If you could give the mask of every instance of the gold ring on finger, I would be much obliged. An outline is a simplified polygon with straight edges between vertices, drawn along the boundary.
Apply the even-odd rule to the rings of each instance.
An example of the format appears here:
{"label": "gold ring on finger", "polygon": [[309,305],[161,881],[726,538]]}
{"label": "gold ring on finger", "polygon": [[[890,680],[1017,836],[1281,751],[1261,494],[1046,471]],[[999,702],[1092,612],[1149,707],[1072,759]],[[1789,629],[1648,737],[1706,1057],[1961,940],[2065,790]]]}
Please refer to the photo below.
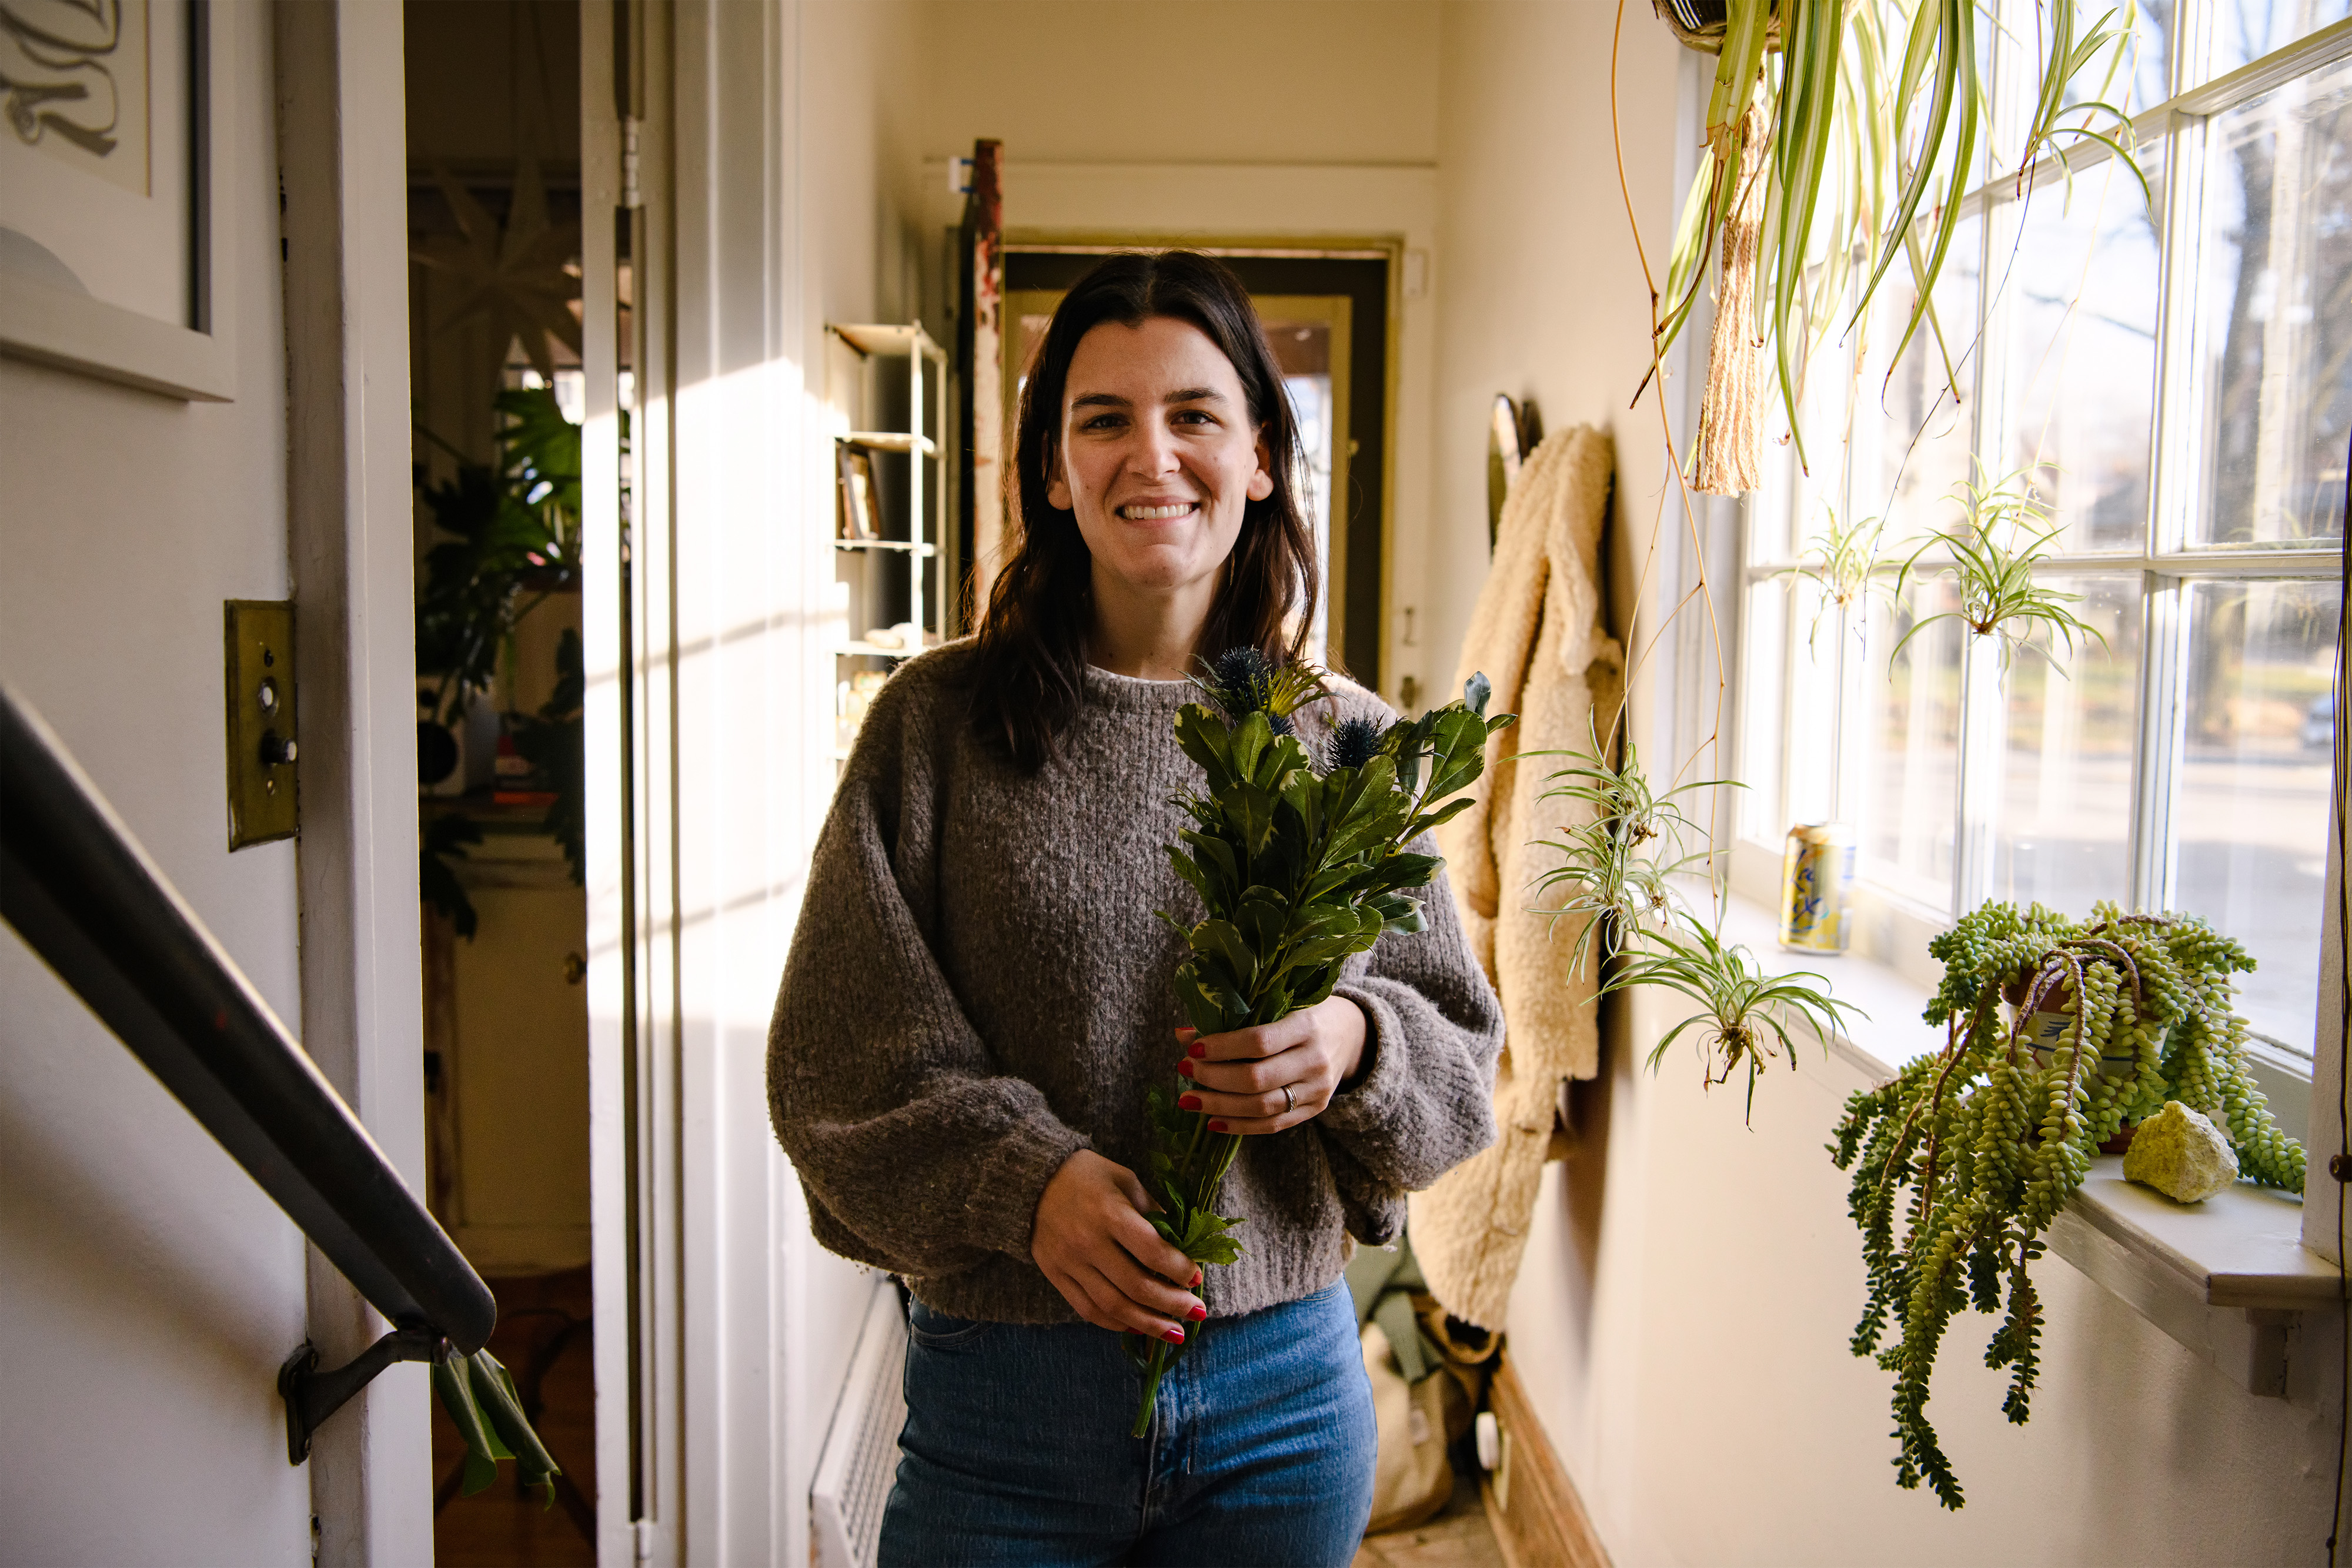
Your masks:
{"label": "gold ring on finger", "polygon": [[1294,1093],[1290,1086],[1286,1084],[1281,1086],[1286,1098],[1286,1108],[1285,1114],[1292,1113],[1296,1109],[1296,1102]]}

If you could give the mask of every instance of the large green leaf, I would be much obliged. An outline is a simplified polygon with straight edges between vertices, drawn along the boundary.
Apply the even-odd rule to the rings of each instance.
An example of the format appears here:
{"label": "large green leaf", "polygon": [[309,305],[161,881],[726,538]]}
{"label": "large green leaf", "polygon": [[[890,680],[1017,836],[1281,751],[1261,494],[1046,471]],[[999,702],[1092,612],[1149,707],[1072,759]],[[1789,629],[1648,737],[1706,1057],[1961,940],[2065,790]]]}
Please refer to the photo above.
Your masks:
{"label": "large green leaf", "polygon": [[1227,1026],[1226,1010],[1222,1001],[1204,986],[1194,962],[1190,961],[1179,967],[1174,978],[1174,986],[1179,1002],[1192,1027],[1203,1034],[1222,1033]]}
{"label": "large green leaf", "polygon": [[1264,852],[1273,833],[1275,816],[1275,797],[1258,785],[1238,780],[1220,795],[1226,823],[1246,853],[1254,857]]}
{"label": "large green leaf", "polygon": [[1190,939],[1195,953],[1223,960],[1234,983],[1233,989],[1245,996],[1254,988],[1260,959],[1236,926],[1224,919],[1209,919],[1193,928]]}
{"label": "large green leaf", "polygon": [[1230,739],[1225,726],[1202,706],[1190,703],[1180,709],[1175,723],[1175,733],[1181,749],[1210,776],[1211,789],[1215,789],[1233,771]]}

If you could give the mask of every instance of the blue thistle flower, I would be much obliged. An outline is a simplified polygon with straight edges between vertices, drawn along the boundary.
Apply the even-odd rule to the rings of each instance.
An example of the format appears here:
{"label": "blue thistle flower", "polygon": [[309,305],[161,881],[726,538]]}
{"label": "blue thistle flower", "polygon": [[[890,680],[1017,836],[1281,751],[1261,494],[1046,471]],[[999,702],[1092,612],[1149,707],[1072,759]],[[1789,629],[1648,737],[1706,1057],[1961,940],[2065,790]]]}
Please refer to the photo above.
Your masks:
{"label": "blue thistle flower", "polygon": [[1262,651],[1255,646],[1243,645],[1229,649],[1213,660],[1210,683],[1229,720],[1236,722],[1245,714],[1267,710],[1272,694],[1274,667]]}
{"label": "blue thistle flower", "polygon": [[1359,716],[1341,719],[1332,727],[1323,748],[1327,772],[1339,769],[1362,768],[1379,752],[1382,736],[1381,727],[1369,719]]}
{"label": "blue thistle flower", "polygon": [[1293,736],[1296,732],[1296,723],[1286,715],[1269,711],[1267,715],[1269,729],[1275,737]]}

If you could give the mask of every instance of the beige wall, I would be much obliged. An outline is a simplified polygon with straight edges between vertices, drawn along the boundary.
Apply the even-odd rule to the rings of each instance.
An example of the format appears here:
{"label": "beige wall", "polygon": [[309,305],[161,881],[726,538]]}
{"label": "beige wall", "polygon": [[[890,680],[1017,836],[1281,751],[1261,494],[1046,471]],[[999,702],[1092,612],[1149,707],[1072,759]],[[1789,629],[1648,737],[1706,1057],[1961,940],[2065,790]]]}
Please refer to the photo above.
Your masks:
{"label": "beige wall", "polygon": [[[2000,1380],[1979,1364],[1990,1321],[1964,1316],[1947,1343],[1931,1411],[1971,1500],[1957,1517],[1893,1483],[1887,1375],[1846,1348],[1864,1291],[1855,1237],[1824,1144],[1861,1072],[1821,1059],[1767,1078],[1747,1128],[1736,1088],[1706,1095],[1682,1043],[1654,1076],[1636,1058],[1684,1012],[1646,996],[1610,1052],[1583,1153],[1548,1170],[1508,1326],[1514,1357],[1618,1564],[2317,1563],[2327,1531],[2336,1414],[2314,1402],[2330,1367],[2305,1367],[2296,1399],[2256,1399],[2059,1259],[2036,1266],[2049,1316],[2032,1424],[2013,1428],[2000,1416]],[[1614,6],[1579,3],[1444,6],[1439,151],[1442,203],[1436,511],[1447,528],[1430,561],[1456,606],[1474,595],[1484,566],[1466,527],[1483,500],[1486,405],[1496,391],[1538,396],[1550,430],[1586,421],[1616,434],[1621,570],[1634,563],[1660,512],[1663,459],[1654,400],[1625,409],[1645,364],[1646,298],[1612,158],[1607,78]],[[1679,56],[1645,5],[1628,5],[1620,81],[1629,179],[1655,267],[1668,233]],[[1636,675],[1634,734],[1660,758],[1667,715],[1655,665]]]}
{"label": "beige wall", "polygon": [[1003,139],[1009,160],[1038,162],[1300,162],[1375,163],[1426,162],[1435,154],[1438,115],[1433,86],[1441,6],[1431,0],[1200,0],[1176,6],[1152,0],[930,0],[921,14],[930,86],[920,120],[927,155],[967,154],[976,135]]}

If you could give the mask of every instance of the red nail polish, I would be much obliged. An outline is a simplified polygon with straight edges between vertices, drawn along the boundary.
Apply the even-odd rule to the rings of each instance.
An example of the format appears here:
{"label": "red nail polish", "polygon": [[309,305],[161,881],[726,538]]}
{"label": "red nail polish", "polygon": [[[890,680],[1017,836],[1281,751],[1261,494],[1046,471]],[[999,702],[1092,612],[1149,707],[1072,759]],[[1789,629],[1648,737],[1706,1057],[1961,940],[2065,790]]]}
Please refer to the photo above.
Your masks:
{"label": "red nail polish", "polygon": [[1204,1270],[1196,1268],[1195,1276],[1189,1288],[1198,1288],[1204,1281]]}
{"label": "red nail polish", "polygon": [[1206,1050],[1205,1045],[1196,1039],[1191,1045],[1189,1055],[1193,1058],[1204,1058]]}
{"label": "red nail polish", "polygon": [[1162,1337],[1169,1343],[1172,1344],[1180,1344],[1184,1343],[1185,1336],[1181,1329],[1171,1327],[1164,1333]]}
{"label": "red nail polish", "polygon": [[1223,1121],[1212,1120],[1208,1124],[1209,1130],[1213,1133],[1223,1134],[1231,1131]]}
{"label": "red nail polish", "polygon": [[1188,1316],[1191,1321],[1197,1322],[1204,1321],[1207,1315],[1205,1305],[1197,1305],[1189,1312]]}
{"label": "red nail polish", "polygon": [[1180,1109],[1187,1111],[1199,1111],[1202,1103],[1198,1095],[1187,1093],[1180,1097],[1178,1103]]}
{"label": "red nail polish", "polygon": [[1194,1074],[1191,1058],[1180,1060],[1177,1070],[1181,1074],[1189,1078]]}

